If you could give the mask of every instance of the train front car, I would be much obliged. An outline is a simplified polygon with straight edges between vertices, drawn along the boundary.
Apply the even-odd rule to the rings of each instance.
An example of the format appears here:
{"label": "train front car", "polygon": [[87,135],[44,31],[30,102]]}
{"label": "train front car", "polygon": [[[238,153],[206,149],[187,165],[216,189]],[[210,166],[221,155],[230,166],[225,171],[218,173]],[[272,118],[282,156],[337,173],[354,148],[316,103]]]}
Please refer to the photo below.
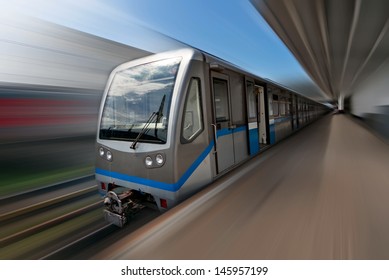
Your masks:
{"label": "train front car", "polygon": [[[111,75],[105,92],[100,110],[100,121],[98,129],[97,142],[96,179],[99,183],[99,191],[104,194],[105,214],[106,221],[122,227],[134,212],[147,205],[152,205],[162,211],[171,208],[181,199],[193,192],[193,188],[204,184],[204,180],[211,180],[210,171],[197,177],[199,182],[193,176],[200,163],[196,163],[209,145],[208,133],[204,130],[202,106],[202,98],[203,86],[201,81],[203,76],[202,55],[192,50],[181,50],[181,51],[158,54],[126,63],[116,68]],[[204,170],[211,170],[208,163]],[[208,161],[201,158],[201,163]]]}

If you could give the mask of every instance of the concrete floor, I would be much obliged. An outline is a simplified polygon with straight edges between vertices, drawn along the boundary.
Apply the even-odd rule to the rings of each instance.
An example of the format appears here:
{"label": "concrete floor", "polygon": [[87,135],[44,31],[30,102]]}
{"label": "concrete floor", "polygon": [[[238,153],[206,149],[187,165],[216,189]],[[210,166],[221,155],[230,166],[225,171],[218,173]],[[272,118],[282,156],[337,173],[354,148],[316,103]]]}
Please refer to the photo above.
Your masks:
{"label": "concrete floor", "polygon": [[216,182],[206,189],[132,234],[120,240],[94,258],[137,259],[349,259],[389,259],[389,146],[347,115],[329,115],[265,152]]}

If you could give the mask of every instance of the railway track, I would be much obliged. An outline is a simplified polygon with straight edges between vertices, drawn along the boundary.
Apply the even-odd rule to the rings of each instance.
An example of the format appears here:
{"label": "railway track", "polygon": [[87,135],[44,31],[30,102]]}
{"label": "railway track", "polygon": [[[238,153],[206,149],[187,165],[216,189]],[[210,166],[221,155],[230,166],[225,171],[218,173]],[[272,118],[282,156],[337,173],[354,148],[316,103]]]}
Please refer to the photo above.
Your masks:
{"label": "railway track", "polygon": [[108,223],[104,220],[102,210],[104,206],[92,176],[87,176],[70,181],[7,197],[0,200],[0,259],[83,259],[92,258],[99,250],[109,247],[113,240],[119,240],[156,217],[161,213],[152,209],[148,209],[136,215],[131,223],[122,229]]}
{"label": "railway track", "polygon": [[36,259],[57,247],[61,247],[64,241],[68,243],[75,238],[79,238],[80,233],[85,234],[86,226],[91,230],[95,230],[103,222],[101,210],[102,206],[101,197],[97,192],[97,188],[92,176],[84,177],[31,191],[10,196],[1,199],[0,216],[0,259]]}
{"label": "railway track", "polygon": [[109,254],[101,256],[101,252],[106,252],[111,250],[113,244],[119,244],[135,231],[161,215],[161,213],[154,209],[146,207],[131,218],[131,220],[125,227],[120,228],[111,224],[104,224],[97,228],[93,231],[89,231],[88,234],[85,234],[76,239],[72,243],[65,244],[57,249],[50,252],[46,255],[41,257],[40,259],[58,260],[69,259],[79,260],[82,259],[93,259],[110,258]]}
{"label": "railway track", "polygon": [[54,184],[30,190],[9,195],[0,197],[0,204],[2,208],[4,205],[8,205],[21,200],[25,200],[34,197],[36,197],[43,194],[52,193],[59,190],[69,188],[69,187],[84,183],[88,183],[94,180],[94,174],[88,175],[64,181]]}
{"label": "railway track", "polygon": [[68,259],[72,256],[77,252],[91,245],[96,243],[96,241],[100,241],[108,236],[113,233],[121,229],[111,224],[107,224],[93,231],[86,235],[81,237],[74,241],[59,248],[40,258],[41,259],[45,260],[45,259],[49,260]]}

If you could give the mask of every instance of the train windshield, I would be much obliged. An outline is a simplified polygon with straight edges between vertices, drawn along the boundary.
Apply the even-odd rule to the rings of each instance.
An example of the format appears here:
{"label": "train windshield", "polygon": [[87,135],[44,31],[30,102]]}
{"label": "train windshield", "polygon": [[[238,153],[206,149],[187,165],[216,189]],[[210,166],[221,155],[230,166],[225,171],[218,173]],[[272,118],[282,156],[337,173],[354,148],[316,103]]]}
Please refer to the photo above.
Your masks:
{"label": "train windshield", "polygon": [[167,137],[167,131],[169,123],[169,113],[173,90],[181,58],[171,58],[136,66],[117,72],[113,79],[104,105],[99,135],[101,139],[105,139],[142,142],[159,143],[166,143]]}

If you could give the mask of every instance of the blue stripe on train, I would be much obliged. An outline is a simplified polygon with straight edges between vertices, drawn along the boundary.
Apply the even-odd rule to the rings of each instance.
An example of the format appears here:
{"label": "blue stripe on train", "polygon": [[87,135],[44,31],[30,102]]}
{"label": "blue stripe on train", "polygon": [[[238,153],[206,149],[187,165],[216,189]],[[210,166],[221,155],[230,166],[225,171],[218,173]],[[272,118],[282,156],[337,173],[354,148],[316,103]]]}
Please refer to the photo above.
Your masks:
{"label": "blue stripe on train", "polygon": [[225,128],[217,130],[217,136],[218,138],[224,136],[239,132],[245,131],[247,130],[247,126],[243,125],[245,126],[240,126],[232,129],[228,128]]}
{"label": "blue stripe on train", "polygon": [[257,154],[259,151],[259,141],[258,128],[254,128],[249,130],[249,148],[250,154],[251,156]]}
{"label": "blue stripe on train", "polygon": [[274,144],[276,139],[275,134],[275,124],[271,124],[269,125],[270,131],[270,144]]}
{"label": "blue stripe on train", "polygon": [[214,145],[213,140],[209,145],[193,163],[176,183],[166,183],[153,180],[130,175],[124,174],[118,172],[110,171],[98,168],[95,169],[96,174],[98,174],[106,176],[133,183],[144,185],[150,187],[164,190],[168,191],[175,192],[180,189],[197,168],[203,161],[211,151]]}

